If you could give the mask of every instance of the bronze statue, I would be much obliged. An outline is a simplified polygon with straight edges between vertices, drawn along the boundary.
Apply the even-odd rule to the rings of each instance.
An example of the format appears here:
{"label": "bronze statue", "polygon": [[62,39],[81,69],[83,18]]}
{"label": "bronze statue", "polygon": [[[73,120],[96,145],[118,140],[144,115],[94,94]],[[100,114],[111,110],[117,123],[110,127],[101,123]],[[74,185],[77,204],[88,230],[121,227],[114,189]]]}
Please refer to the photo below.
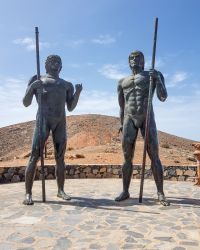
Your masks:
{"label": "bronze statue", "polygon": [[[38,95],[41,94],[42,98],[42,141],[44,146],[51,130],[52,134],[55,152],[56,168],[56,174],[58,190],[57,196],[65,200],[70,200],[70,197],[64,192],[65,170],[64,158],[66,147],[66,123],[65,104],[67,104],[68,111],[73,111],[77,104],[82,90],[82,84],[75,84],[75,93],[72,83],[71,83],[59,78],[59,74],[62,68],[62,62],[60,57],[56,55],[51,55],[47,57],[45,64],[46,74],[38,80],[36,75],[30,79],[23,101],[24,106],[27,107],[31,104],[34,94],[38,102]],[[26,205],[33,205],[32,194],[32,189],[35,173],[36,165],[40,155],[39,120],[39,114],[37,111],[36,121],[36,125],[33,138],[32,149],[31,155],[25,173],[25,183],[26,193],[24,203]]]}
{"label": "bronze statue", "polygon": [[[140,129],[143,139],[145,134],[145,122],[148,100],[149,87],[150,79],[150,75],[154,78],[153,93],[156,91],[158,99],[163,102],[167,97],[167,92],[164,81],[163,75],[158,71],[153,70],[147,71],[144,70],[144,66],[145,62],[143,53],[139,51],[134,51],[129,56],[129,65],[132,71],[131,75],[120,80],[118,86],[118,97],[120,109],[120,113],[122,137],[122,146],[124,157],[124,163],[122,169],[123,191],[115,200],[119,202],[129,198],[130,197],[129,188],[133,170],[132,163],[138,131]],[[168,206],[169,204],[165,197],[163,189],[163,169],[160,161],[158,143],[157,132],[153,109],[152,107],[150,115],[148,138],[147,151],[151,161],[151,167],[154,177],[158,193],[158,199],[163,206]]]}

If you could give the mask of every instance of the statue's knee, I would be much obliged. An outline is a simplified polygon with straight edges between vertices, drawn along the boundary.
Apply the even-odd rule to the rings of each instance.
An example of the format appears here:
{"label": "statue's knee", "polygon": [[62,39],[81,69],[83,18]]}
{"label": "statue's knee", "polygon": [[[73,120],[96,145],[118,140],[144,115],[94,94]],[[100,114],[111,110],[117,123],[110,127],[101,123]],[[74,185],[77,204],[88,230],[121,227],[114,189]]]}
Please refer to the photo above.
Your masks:
{"label": "statue's knee", "polygon": [[130,161],[125,161],[123,165],[123,169],[126,169],[124,170],[128,169],[132,169],[132,162]]}
{"label": "statue's knee", "polygon": [[55,154],[55,160],[56,160],[60,161],[64,159],[65,151],[64,149],[59,149],[61,150],[56,150],[54,156]]}
{"label": "statue's knee", "polygon": [[32,151],[30,158],[30,162],[37,162],[39,158],[40,155],[39,150],[36,150]]}
{"label": "statue's knee", "polygon": [[65,166],[64,157],[58,157],[60,158],[56,158],[56,162],[57,168],[58,169],[64,170],[65,168]]}
{"label": "statue's knee", "polygon": [[151,158],[152,163],[152,167],[155,167],[157,169],[162,169],[162,165],[159,157],[157,156],[155,156]]}
{"label": "statue's knee", "polygon": [[55,155],[55,159],[58,164],[64,164],[64,156],[62,155],[63,156]]}
{"label": "statue's knee", "polygon": [[132,157],[133,159],[132,153],[130,153],[124,152],[124,162],[128,164],[132,164]]}

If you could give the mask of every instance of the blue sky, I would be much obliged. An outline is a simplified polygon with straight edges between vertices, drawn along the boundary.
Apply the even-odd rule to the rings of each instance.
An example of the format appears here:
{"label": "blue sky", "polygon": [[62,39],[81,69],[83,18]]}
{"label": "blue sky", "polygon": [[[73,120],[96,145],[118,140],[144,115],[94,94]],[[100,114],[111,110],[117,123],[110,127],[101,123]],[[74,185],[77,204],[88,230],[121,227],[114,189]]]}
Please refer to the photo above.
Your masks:
{"label": "blue sky", "polygon": [[44,60],[50,54],[57,54],[61,56],[63,63],[61,77],[73,83],[83,83],[83,91],[78,105],[75,112],[66,114],[82,114],[95,113],[118,116],[119,111],[116,88],[118,80],[122,77],[130,74],[127,58],[131,51],[138,49],[144,52],[146,63],[146,69],[150,67],[155,16],[159,18],[156,64],[156,68],[164,74],[169,96],[166,102],[160,103],[154,95],[154,108],[158,130],[164,131],[179,136],[200,141],[200,118],[199,114],[200,106],[200,73],[199,69],[200,47],[200,34],[198,26],[200,22],[200,2],[196,0],[102,0],[89,0],[29,1],[22,0],[16,1],[1,1],[0,20],[0,31],[1,35],[0,46],[0,127],[35,119],[37,105],[35,101],[29,108],[23,107],[22,100],[29,78],[36,73],[34,42],[34,27],[38,25],[40,33],[40,43],[41,73],[45,73],[44,68]]}

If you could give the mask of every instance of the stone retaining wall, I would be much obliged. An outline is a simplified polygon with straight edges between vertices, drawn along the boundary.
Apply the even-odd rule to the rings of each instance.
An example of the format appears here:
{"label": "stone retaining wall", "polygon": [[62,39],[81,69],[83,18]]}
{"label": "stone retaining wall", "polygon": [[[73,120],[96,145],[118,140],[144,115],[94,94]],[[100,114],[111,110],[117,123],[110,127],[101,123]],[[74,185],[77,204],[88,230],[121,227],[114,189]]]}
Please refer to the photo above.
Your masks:
{"label": "stone retaining wall", "polygon": [[[66,165],[66,178],[121,178],[122,174],[121,165]],[[168,180],[189,181],[193,181],[197,174],[197,166],[164,166],[164,178]],[[24,181],[25,171],[26,166],[17,166],[19,167],[4,168],[0,168],[0,183],[19,182]],[[55,179],[55,165],[46,165],[45,168],[45,179]],[[141,166],[139,165],[133,165],[133,178],[140,178],[140,174]],[[152,178],[152,172],[149,165],[148,167],[147,165],[145,173],[145,178]],[[41,179],[41,167],[37,167],[35,179],[37,180]]]}

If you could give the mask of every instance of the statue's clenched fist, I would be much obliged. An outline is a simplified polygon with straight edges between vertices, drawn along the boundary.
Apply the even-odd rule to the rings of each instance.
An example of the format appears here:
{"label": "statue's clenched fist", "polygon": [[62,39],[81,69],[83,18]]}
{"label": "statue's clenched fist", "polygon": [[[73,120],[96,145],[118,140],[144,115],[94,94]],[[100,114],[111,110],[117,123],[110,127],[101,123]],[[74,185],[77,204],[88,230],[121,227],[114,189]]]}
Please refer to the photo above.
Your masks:
{"label": "statue's clenched fist", "polygon": [[75,86],[76,92],[80,93],[82,90],[82,84],[76,84]]}

